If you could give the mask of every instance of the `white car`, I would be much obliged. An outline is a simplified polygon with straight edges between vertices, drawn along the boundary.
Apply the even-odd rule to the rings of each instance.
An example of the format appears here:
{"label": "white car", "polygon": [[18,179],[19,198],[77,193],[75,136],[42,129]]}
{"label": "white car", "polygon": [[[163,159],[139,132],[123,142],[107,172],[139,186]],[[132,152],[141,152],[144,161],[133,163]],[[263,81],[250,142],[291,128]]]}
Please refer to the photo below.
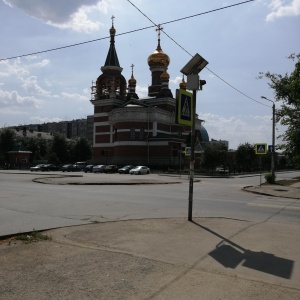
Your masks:
{"label": "white car", "polygon": [[129,174],[133,175],[134,174],[138,175],[145,174],[150,174],[150,169],[148,167],[144,166],[137,166],[135,167],[129,171]]}

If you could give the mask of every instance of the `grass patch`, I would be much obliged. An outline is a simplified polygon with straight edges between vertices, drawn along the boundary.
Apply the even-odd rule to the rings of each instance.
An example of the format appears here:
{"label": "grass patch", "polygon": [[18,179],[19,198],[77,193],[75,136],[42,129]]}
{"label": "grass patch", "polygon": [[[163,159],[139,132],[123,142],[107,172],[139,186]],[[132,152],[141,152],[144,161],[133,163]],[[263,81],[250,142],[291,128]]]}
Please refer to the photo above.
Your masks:
{"label": "grass patch", "polygon": [[34,230],[32,232],[25,234],[16,235],[14,238],[15,240],[19,240],[24,242],[27,243],[36,242],[44,240],[52,240],[52,237],[44,234],[41,232]]}

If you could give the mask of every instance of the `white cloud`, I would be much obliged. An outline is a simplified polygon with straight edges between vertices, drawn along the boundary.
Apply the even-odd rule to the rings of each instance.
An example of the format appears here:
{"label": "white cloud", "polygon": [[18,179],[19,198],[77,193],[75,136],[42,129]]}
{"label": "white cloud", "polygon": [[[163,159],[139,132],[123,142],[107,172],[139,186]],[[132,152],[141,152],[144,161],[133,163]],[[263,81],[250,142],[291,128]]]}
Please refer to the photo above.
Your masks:
{"label": "white cloud", "polygon": [[267,15],[266,20],[269,21],[273,21],[278,18],[284,17],[295,16],[299,16],[300,14],[300,0],[295,0],[289,1],[289,3],[286,2],[288,1],[278,0],[272,0],[268,7],[270,7],[272,11],[271,13]]}
{"label": "white cloud", "polygon": [[81,95],[74,93],[70,93],[62,92],[61,95],[62,99],[63,98],[71,99],[79,101],[84,101],[84,102],[88,100],[89,100],[87,96],[83,95]]}
{"label": "white cloud", "polygon": [[43,96],[48,96],[52,93],[49,91],[47,91],[38,85],[38,81],[36,76],[31,76],[24,79],[23,78],[23,82],[22,86],[27,93],[36,95],[35,94]]}
{"label": "white cloud", "polygon": [[25,67],[21,66],[21,63],[20,58],[19,58],[12,60],[8,60],[0,61],[0,77],[4,77],[15,76],[18,78],[20,78],[24,76],[29,74],[29,72]]}
{"label": "white cloud", "polygon": [[35,116],[30,118],[30,120],[34,121],[32,122],[34,123],[42,123],[55,122],[59,122],[63,121],[63,119],[56,117],[52,118],[44,117]]}
{"label": "white cloud", "polygon": [[63,29],[71,29],[78,32],[84,32],[89,33],[99,29],[101,25],[101,22],[91,20],[91,15],[100,12],[106,14],[111,4],[111,0],[75,0],[69,1],[53,0],[49,1],[35,0],[28,1],[20,0],[2,0],[8,5],[12,7],[17,7],[25,12],[30,16],[34,17],[41,20],[47,24]]}
{"label": "white cloud", "polygon": [[11,91],[11,92],[0,90],[0,107],[12,107],[10,108],[19,107],[27,107],[25,108],[32,107],[39,107],[41,103],[41,101],[31,96],[26,96],[24,97],[20,95],[17,91]]}
{"label": "white cloud", "polygon": [[232,149],[236,149],[238,145],[243,143],[248,142],[252,144],[262,142],[271,143],[271,134],[272,130],[271,123],[271,115],[261,116],[245,116],[225,117],[220,115],[216,115],[211,113],[206,113],[198,117],[205,120],[204,126],[209,134],[210,139],[225,140],[229,140],[229,147]]}

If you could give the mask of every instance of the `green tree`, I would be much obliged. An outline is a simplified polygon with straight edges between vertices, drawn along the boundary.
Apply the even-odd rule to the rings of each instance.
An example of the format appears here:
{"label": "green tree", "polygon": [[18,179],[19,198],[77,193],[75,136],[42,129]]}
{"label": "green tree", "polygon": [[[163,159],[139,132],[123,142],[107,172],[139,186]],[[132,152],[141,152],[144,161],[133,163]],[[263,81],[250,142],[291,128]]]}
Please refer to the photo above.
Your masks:
{"label": "green tree", "polygon": [[4,154],[8,151],[12,150],[12,149],[16,144],[16,134],[14,130],[10,128],[6,127],[0,129],[0,152]]}
{"label": "green tree", "polygon": [[63,134],[59,133],[55,133],[53,138],[52,145],[51,149],[50,154],[54,153],[56,154],[59,161],[59,163],[64,163],[69,161],[71,156],[70,154],[68,142],[66,138]]}
{"label": "green tree", "polygon": [[213,144],[211,145],[209,144],[204,147],[202,167],[204,168],[209,172],[214,173],[216,167],[222,165],[225,169],[227,153],[228,149],[225,145],[220,143],[221,144]]}
{"label": "green tree", "polygon": [[282,136],[284,143],[279,147],[284,150],[286,155],[287,155],[295,168],[300,168],[300,93],[300,53],[298,54],[291,54],[288,58],[295,62],[295,69],[289,74],[282,75],[278,74],[274,74],[269,72],[265,73],[260,73],[260,78],[265,77],[269,80],[268,86],[274,91],[276,101],[284,101],[280,108],[276,112],[276,119],[283,125],[287,126],[287,129]]}
{"label": "green tree", "polygon": [[255,165],[256,160],[256,156],[254,148],[254,146],[248,143],[244,143],[239,145],[236,151],[236,162],[238,171],[244,172],[248,172],[254,170],[256,167],[256,163]]}
{"label": "green tree", "polygon": [[20,142],[30,151],[32,152],[32,160],[36,160],[45,159],[45,158],[47,154],[47,148],[48,148],[46,139],[38,136],[39,137],[29,137],[25,136],[20,138]]}
{"label": "green tree", "polygon": [[8,158],[7,156],[7,152],[13,149],[17,142],[16,138],[16,134],[14,130],[10,128],[6,127],[0,129],[0,164],[5,165],[3,164],[7,163]]}
{"label": "green tree", "polygon": [[74,157],[76,161],[86,161],[90,159],[91,159],[92,153],[92,148],[88,141],[85,137],[81,137],[77,139],[74,146]]}

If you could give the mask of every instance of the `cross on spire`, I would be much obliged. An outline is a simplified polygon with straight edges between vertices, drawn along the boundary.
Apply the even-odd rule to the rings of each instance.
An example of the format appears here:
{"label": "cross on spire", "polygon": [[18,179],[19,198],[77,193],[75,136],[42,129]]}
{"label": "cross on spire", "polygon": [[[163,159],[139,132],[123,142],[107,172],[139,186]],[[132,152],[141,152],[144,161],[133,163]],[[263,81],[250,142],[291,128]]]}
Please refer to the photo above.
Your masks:
{"label": "cross on spire", "polygon": [[133,75],[133,70],[134,66],[133,63],[130,67],[132,68],[132,77]]}
{"label": "cross on spire", "polygon": [[112,27],[114,24],[114,20],[115,16],[112,15],[111,20],[112,18]]}
{"label": "cross on spire", "polygon": [[157,50],[160,50],[161,48],[160,44],[160,40],[161,30],[163,30],[163,26],[162,28],[160,24],[159,23],[156,29],[156,30],[158,33],[158,45]]}

